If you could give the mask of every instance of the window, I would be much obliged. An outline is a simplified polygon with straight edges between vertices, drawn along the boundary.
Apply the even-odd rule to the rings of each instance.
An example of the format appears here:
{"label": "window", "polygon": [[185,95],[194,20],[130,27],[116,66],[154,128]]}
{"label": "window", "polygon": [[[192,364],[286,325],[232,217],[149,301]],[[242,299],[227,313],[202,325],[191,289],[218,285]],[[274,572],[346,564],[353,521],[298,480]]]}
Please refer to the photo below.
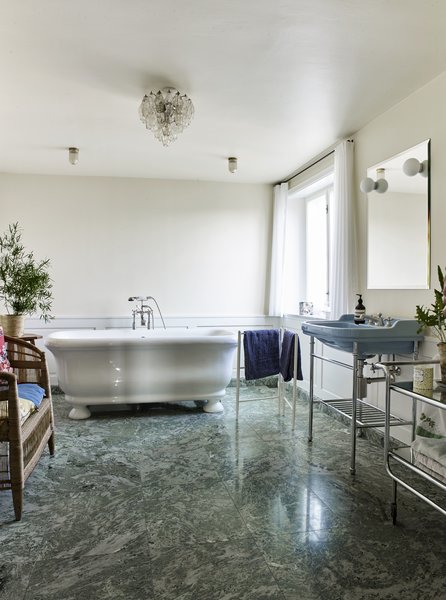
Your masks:
{"label": "window", "polygon": [[317,179],[303,184],[289,191],[286,222],[283,304],[285,313],[292,314],[299,314],[299,302],[311,302],[313,306],[313,313],[324,317],[329,311],[329,250],[330,246],[329,233],[329,213],[333,195],[333,170],[329,169],[328,173],[320,174]]}

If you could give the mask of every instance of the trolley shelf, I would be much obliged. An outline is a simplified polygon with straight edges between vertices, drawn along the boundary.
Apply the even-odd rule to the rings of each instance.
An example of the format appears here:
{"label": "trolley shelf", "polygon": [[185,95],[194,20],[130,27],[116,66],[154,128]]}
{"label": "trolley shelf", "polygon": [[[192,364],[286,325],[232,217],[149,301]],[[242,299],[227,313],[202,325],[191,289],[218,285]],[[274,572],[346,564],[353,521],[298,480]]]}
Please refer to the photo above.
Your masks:
{"label": "trolley shelf", "polygon": [[[397,489],[398,485],[404,488],[446,516],[446,507],[441,505],[432,498],[424,493],[418,487],[419,482],[413,484],[406,478],[410,474],[415,474],[432,485],[433,492],[436,488],[446,493],[446,484],[412,461],[412,457],[410,451],[407,458],[400,452],[403,448],[391,448],[389,427],[391,423],[391,418],[390,414],[392,393],[396,392],[415,403],[414,423],[416,420],[416,403],[420,401],[442,410],[446,410],[446,405],[441,398],[441,391],[435,390],[425,393],[413,390],[413,382],[397,381],[391,376],[395,367],[439,364],[439,360],[429,359],[424,360],[402,361],[384,361],[376,364],[376,368],[383,370],[386,377],[385,410],[386,420],[384,434],[384,450],[386,471],[392,480],[392,498],[390,509],[393,523],[396,524],[397,512]],[[400,467],[400,472],[394,472],[393,467],[396,462]],[[415,431],[412,437],[412,442],[415,437]]]}

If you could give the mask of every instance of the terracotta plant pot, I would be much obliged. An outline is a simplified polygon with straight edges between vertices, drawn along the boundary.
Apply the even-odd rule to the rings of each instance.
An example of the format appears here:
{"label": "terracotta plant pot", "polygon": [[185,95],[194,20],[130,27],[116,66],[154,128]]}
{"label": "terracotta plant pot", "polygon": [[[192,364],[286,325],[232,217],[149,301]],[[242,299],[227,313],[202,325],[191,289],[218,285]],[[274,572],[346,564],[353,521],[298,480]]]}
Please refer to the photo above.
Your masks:
{"label": "terracotta plant pot", "polygon": [[2,326],[4,334],[9,336],[16,337],[21,337],[24,333],[25,315],[0,315],[0,325]]}

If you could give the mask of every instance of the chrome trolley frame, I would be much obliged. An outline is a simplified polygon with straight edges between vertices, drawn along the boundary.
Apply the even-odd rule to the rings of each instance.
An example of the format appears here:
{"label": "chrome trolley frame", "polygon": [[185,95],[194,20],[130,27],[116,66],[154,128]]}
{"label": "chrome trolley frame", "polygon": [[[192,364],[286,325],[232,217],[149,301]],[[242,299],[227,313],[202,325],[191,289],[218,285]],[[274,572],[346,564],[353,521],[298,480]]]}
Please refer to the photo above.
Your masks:
{"label": "chrome trolley frame", "polygon": [[408,445],[402,445],[397,448],[391,448],[390,435],[390,423],[391,395],[393,391],[412,399],[414,424],[412,436],[412,442],[415,437],[416,409],[417,401],[421,401],[446,411],[446,405],[436,399],[413,390],[411,382],[395,382],[392,373],[395,367],[439,364],[439,360],[425,359],[427,360],[403,361],[384,361],[375,366],[385,372],[386,383],[385,404],[385,429],[384,446],[385,468],[392,481],[392,499],[390,507],[392,520],[395,525],[397,516],[397,486],[400,485],[446,516],[446,509],[435,502],[392,471],[392,460],[411,472],[416,474],[441,490],[446,491],[446,485],[397,453]]}

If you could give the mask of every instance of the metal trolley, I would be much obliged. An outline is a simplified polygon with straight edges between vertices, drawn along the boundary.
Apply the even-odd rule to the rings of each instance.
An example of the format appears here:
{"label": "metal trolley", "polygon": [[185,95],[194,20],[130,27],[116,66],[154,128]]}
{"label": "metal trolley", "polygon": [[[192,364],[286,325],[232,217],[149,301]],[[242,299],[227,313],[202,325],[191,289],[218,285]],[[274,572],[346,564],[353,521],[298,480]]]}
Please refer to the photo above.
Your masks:
{"label": "metal trolley", "polygon": [[[390,436],[391,411],[391,398],[392,392],[396,392],[412,400],[413,423],[416,423],[418,401],[424,402],[442,410],[446,410],[446,404],[440,401],[441,391],[434,390],[429,396],[413,390],[413,381],[396,382],[394,375],[395,369],[405,366],[430,365],[439,364],[439,360],[425,359],[427,360],[403,361],[384,361],[375,365],[384,372],[386,381],[385,404],[385,419],[384,452],[386,471],[392,479],[392,498],[390,507],[393,524],[396,524],[397,512],[397,488],[398,484],[411,492],[446,516],[446,509],[435,502],[402,478],[392,470],[394,462],[403,467],[402,472],[414,473],[442,491],[446,491],[446,485],[401,455],[402,450],[409,448],[408,444],[392,448]],[[415,437],[415,426],[412,432],[412,442]]]}

